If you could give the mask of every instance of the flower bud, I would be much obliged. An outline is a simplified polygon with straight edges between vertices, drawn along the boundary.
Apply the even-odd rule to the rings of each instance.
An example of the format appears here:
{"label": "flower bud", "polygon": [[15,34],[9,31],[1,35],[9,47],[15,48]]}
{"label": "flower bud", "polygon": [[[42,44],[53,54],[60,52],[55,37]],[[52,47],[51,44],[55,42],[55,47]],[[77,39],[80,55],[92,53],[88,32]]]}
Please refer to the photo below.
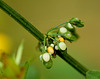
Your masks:
{"label": "flower bud", "polygon": [[60,42],[59,44],[59,48],[62,50],[65,50],[67,48],[65,43],[64,42]]}
{"label": "flower bud", "polygon": [[50,57],[49,53],[44,53],[43,56],[43,60],[46,62],[50,61]]}
{"label": "flower bud", "polygon": [[67,32],[62,36],[66,39],[70,39],[72,35],[70,31],[69,31]]}
{"label": "flower bud", "polygon": [[70,23],[78,27],[83,27],[84,26],[83,22],[80,22],[82,21],[77,18],[72,18],[70,21]]}
{"label": "flower bud", "polygon": [[79,19],[75,17],[76,18],[72,18],[70,21],[71,23],[75,22],[79,22],[80,20]]}
{"label": "flower bud", "polygon": [[51,47],[54,47],[54,44],[50,44]]}
{"label": "flower bud", "polygon": [[45,50],[47,50],[47,46],[45,46]]}
{"label": "flower bud", "polygon": [[61,37],[59,34],[58,37]]}
{"label": "flower bud", "polygon": [[57,45],[55,46],[55,50],[58,50],[59,49]]}
{"label": "flower bud", "polygon": [[59,41],[65,42],[64,38],[63,37],[59,37]]}
{"label": "flower bud", "polygon": [[44,60],[43,59],[43,55],[40,55],[40,61]]}
{"label": "flower bud", "polygon": [[51,54],[55,53],[54,52],[54,51],[53,47],[49,46],[47,49],[47,52]]}
{"label": "flower bud", "polygon": [[61,27],[59,31],[59,33],[66,33],[67,31],[68,30],[64,27]]}
{"label": "flower bud", "polygon": [[71,34],[69,33],[66,34],[67,38],[71,38]]}
{"label": "flower bud", "polygon": [[73,27],[69,22],[67,25],[68,29],[73,29]]}

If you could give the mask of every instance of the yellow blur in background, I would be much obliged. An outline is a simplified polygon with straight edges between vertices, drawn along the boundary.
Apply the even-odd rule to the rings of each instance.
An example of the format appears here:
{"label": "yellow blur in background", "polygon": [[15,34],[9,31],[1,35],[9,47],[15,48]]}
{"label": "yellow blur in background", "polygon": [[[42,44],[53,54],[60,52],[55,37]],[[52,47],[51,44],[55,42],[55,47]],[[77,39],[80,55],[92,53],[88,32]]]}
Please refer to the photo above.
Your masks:
{"label": "yellow blur in background", "polygon": [[0,54],[1,56],[2,52],[7,53],[7,54],[11,52],[11,46],[12,44],[10,39],[7,35],[0,33]]}
{"label": "yellow blur in background", "polygon": [[[77,60],[89,69],[99,70],[100,71],[100,30],[100,0],[8,0],[3,0],[12,7],[19,13],[22,15],[37,28],[43,33],[45,34],[49,29],[54,27],[59,24],[69,20],[70,19],[74,17],[76,17],[80,19],[84,22],[85,26],[86,27],[81,28],[77,28],[77,33],[78,33],[80,37],[77,41],[70,44],[71,43],[67,42],[68,53],[74,58]],[[39,55],[41,54],[37,49],[36,51],[36,47],[38,43],[38,40],[35,38],[29,33],[20,25],[9,16],[3,11],[0,8],[0,32],[6,34],[6,36],[10,36],[12,40],[13,45],[12,50],[14,51],[18,46],[23,38],[25,39],[25,44],[23,53],[22,62],[23,62],[31,58],[35,58],[34,59],[33,63],[36,69],[36,70],[35,76],[39,76],[40,77],[36,79],[84,79],[84,77],[65,62],[60,58],[58,56],[57,58],[52,61],[54,61],[53,66],[50,70],[45,69],[45,68],[42,64],[39,59]],[[10,51],[7,49],[11,47],[10,46],[9,41],[7,44],[6,42],[8,41],[6,37],[4,44],[6,45],[2,49],[6,50],[4,51]],[[38,75],[36,75],[37,72]],[[1,41],[0,44],[1,46]]]}

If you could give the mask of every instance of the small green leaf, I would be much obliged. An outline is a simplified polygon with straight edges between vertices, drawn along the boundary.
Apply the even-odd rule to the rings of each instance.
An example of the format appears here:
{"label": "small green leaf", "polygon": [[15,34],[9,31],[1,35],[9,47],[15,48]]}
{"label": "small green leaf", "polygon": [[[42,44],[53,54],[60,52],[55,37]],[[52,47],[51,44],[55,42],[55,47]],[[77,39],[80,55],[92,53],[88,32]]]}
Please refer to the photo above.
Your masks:
{"label": "small green leaf", "polygon": [[39,79],[39,75],[37,70],[34,66],[29,64],[29,62],[26,62],[25,66],[26,64],[26,71],[24,79]]}
{"label": "small green leaf", "polygon": [[100,72],[98,71],[87,71],[86,74],[86,79],[100,79]]}
{"label": "small green leaf", "polygon": [[23,39],[17,51],[17,53],[15,61],[17,65],[19,65],[21,60],[23,49],[24,45],[24,41]]}
{"label": "small green leaf", "polygon": [[29,67],[29,63],[30,62],[26,61],[25,66],[25,74],[24,79],[26,79]]}

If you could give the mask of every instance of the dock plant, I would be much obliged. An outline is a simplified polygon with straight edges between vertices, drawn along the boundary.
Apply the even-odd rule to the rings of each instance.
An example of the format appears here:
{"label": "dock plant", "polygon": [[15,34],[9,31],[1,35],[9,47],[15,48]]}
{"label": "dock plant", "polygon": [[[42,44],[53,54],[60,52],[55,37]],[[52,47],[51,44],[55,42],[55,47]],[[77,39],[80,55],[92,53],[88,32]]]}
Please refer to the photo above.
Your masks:
{"label": "dock plant", "polygon": [[[12,8],[2,0],[0,0],[0,8],[4,11],[10,16],[24,28],[31,34],[39,41],[38,45],[40,52],[41,50],[40,60],[47,69],[48,69],[52,68],[53,64],[53,59],[56,58],[56,54],[57,55],[63,59],[66,63],[68,63],[81,74],[87,79],[100,79],[100,72],[98,71],[90,70],[85,67],[81,64],[75,59],[71,56],[68,54],[70,53],[66,51],[68,50],[67,47],[68,47],[65,42],[65,41],[69,41],[71,43],[79,38],[79,36],[76,31],[76,28],[79,28],[84,27],[84,23],[78,18],[72,18],[69,20],[54,27],[49,30],[44,34],[43,34],[34,26],[21,15]],[[10,57],[3,52],[2,53],[2,57],[0,59],[0,71],[1,69],[0,76],[3,79],[5,79],[6,77],[6,79],[10,78],[11,79],[29,79],[27,75],[28,73],[27,73],[30,66],[30,64],[28,60],[23,67],[20,67],[20,61],[22,53],[23,47],[23,41],[19,47],[17,55],[13,60],[12,57]],[[10,65],[9,66],[6,64],[10,63]],[[4,75],[5,78],[3,78]],[[13,67],[14,69],[11,68]],[[24,73],[24,77],[23,75]],[[9,73],[10,72],[12,73]],[[16,73],[13,73],[14,72]]]}

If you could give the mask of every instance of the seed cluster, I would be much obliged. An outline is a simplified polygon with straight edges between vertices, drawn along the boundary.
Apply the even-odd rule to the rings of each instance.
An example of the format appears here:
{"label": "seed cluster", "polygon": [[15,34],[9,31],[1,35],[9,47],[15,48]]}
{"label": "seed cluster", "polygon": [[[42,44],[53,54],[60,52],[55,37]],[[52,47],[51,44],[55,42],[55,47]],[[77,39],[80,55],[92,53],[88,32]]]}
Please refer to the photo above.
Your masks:
{"label": "seed cluster", "polygon": [[42,53],[40,56],[40,59],[46,68],[49,69],[51,68],[53,63],[52,58],[55,58],[57,53],[57,51],[63,51],[67,50],[67,45],[66,47],[65,40],[66,40],[70,42],[74,41],[78,39],[78,34],[77,36],[76,29],[74,28],[79,27],[83,27],[84,26],[82,21],[77,18],[73,18],[68,21],[59,25],[54,28],[50,29],[45,35],[44,37],[44,41],[43,42],[39,42],[39,48]]}

